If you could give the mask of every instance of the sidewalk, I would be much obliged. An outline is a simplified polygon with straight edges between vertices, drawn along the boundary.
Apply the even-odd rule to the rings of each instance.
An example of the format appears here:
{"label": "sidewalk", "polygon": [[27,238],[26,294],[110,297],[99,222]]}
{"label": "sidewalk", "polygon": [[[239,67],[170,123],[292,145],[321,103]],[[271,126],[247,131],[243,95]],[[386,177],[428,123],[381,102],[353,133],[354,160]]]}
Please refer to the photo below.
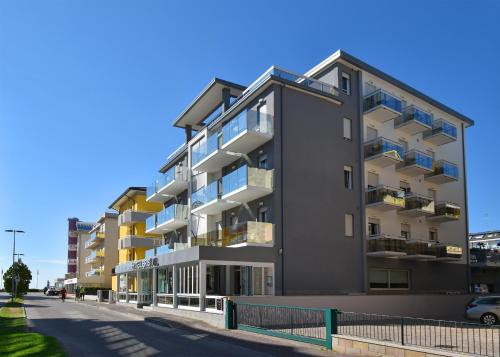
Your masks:
{"label": "sidewalk", "polygon": [[217,328],[198,320],[186,318],[170,314],[166,311],[152,311],[135,308],[133,305],[99,303],[95,301],[82,301],[67,300],[79,304],[84,304],[90,307],[107,310],[136,320],[143,321],[150,326],[158,329],[167,331],[180,330],[186,330],[193,333],[206,334],[212,338],[224,343],[231,343],[235,338],[239,340],[239,344],[250,347],[258,340],[274,345],[278,348],[282,346],[292,347],[306,355],[319,356],[341,356],[337,353],[326,350],[319,346],[298,342],[291,340],[272,337],[239,330],[229,330]]}

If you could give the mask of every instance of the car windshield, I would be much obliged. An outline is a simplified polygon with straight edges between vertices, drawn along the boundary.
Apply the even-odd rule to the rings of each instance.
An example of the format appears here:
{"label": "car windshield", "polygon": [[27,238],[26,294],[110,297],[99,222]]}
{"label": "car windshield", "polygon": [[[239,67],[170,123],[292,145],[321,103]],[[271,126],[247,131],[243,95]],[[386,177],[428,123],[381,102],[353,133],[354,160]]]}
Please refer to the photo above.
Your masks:
{"label": "car windshield", "polygon": [[483,298],[477,300],[476,303],[480,305],[500,305],[500,298]]}

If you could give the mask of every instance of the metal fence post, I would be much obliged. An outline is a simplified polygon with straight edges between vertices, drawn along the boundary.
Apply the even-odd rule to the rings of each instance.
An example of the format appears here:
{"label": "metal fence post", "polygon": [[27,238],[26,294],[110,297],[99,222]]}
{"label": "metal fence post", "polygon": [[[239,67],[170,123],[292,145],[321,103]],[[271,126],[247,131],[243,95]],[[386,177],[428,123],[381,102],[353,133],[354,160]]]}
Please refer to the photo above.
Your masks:
{"label": "metal fence post", "polygon": [[404,335],[404,317],[401,317],[401,344],[403,345],[405,344]]}
{"label": "metal fence post", "polygon": [[332,343],[333,323],[333,315],[336,310],[329,309],[325,309],[325,345],[326,349],[331,350],[332,350]]}

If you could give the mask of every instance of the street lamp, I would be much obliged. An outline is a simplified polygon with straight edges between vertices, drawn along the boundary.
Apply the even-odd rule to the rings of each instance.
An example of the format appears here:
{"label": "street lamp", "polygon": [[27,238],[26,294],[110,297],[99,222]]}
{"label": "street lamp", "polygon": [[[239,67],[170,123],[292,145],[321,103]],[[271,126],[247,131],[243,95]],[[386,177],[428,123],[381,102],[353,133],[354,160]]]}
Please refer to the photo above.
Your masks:
{"label": "street lamp", "polygon": [[18,256],[18,263],[21,262],[21,256],[24,256],[24,253],[16,253],[13,255]]}
{"label": "street lamp", "polygon": [[6,232],[13,233],[13,265],[15,261],[15,243],[16,233],[25,233],[25,232],[21,230],[9,229],[4,231]]}

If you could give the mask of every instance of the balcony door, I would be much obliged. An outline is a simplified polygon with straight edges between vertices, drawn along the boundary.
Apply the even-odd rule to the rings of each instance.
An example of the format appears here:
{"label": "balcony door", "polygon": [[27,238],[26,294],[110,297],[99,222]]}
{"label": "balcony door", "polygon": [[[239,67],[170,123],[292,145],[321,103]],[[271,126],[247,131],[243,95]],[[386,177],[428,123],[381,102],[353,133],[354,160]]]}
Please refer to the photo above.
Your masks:
{"label": "balcony door", "polygon": [[367,179],[367,183],[368,189],[374,188],[378,186],[379,184],[379,176],[377,173],[373,172],[368,172]]}
{"label": "balcony door", "polygon": [[378,131],[376,128],[370,127],[366,127],[366,140],[367,142],[375,139],[378,137]]}

